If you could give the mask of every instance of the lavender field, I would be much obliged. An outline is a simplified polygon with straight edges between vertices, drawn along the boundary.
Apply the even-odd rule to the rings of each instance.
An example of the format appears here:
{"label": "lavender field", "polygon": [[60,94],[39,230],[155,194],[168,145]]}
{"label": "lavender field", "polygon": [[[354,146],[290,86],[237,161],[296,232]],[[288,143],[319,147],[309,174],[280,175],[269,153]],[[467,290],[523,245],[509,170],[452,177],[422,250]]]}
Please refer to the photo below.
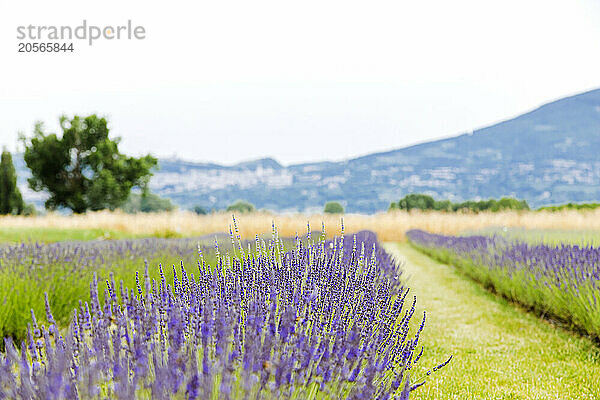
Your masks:
{"label": "lavender field", "polygon": [[540,314],[557,320],[578,331],[596,340],[600,340],[600,248],[592,245],[530,243],[498,236],[451,236],[432,234],[417,229],[407,233],[409,240],[415,247],[439,260],[456,266],[469,276],[495,292]]}
{"label": "lavender field", "polygon": [[[109,280],[123,281],[124,285],[131,286],[135,284],[135,270],[144,271],[144,265],[151,263],[154,267],[149,269],[150,276],[156,278],[158,274],[157,264],[161,262],[169,266],[174,263],[178,265],[182,262],[192,266],[196,261],[198,240],[192,239],[166,239],[149,238],[136,240],[80,241],[67,241],[45,244],[34,242],[14,244],[5,244],[0,247],[0,296],[2,303],[0,310],[0,334],[3,338],[8,336],[19,342],[25,338],[27,325],[31,320],[31,309],[40,316],[45,312],[44,293],[48,292],[48,300],[58,324],[65,324],[70,320],[73,310],[79,303],[90,299],[89,284],[95,274],[102,282]],[[170,269],[165,272],[173,277]]]}
{"label": "lavender field", "polygon": [[98,399],[113,398],[216,399],[459,399],[596,399],[600,394],[600,384],[592,378],[600,373],[600,353],[598,343],[598,247],[578,244],[556,244],[558,231],[545,241],[498,234],[463,236],[438,235],[415,230],[407,232],[410,244],[381,243],[374,232],[364,231],[331,239],[322,230],[290,238],[279,237],[278,229],[247,242],[234,225],[230,233],[209,237],[166,239],[157,238],[5,244],[0,248],[0,331],[5,338],[0,353],[0,398]]}
{"label": "lavender field", "polygon": [[429,366],[419,365],[426,350],[419,339],[426,325],[425,313],[416,314],[416,297],[410,295],[400,265],[381,246],[373,232],[364,232],[328,241],[323,235],[284,240],[274,231],[271,240],[242,241],[236,229],[228,245],[203,246],[192,239],[154,239],[102,242],[11,245],[3,248],[0,296],[4,302],[0,322],[5,345],[0,357],[0,398],[64,398],[307,399],[409,399],[434,373],[450,362],[451,353]]}

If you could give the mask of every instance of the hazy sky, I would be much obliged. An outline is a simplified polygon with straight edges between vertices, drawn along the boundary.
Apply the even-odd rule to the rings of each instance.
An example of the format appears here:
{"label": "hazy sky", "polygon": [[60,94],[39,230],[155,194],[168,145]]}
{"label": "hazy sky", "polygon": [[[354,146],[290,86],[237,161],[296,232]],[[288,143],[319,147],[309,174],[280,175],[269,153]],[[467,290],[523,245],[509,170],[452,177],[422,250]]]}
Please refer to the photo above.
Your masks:
{"label": "hazy sky", "polygon": [[[462,133],[505,119],[562,96],[600,87],[600,4],[599,0],[564,1],[538,0],[468,1],[464,0],[420,1],[247,1],[212,0],[182,1],[14,1],[0,0],[0,144],[16,149],[18,131],[31,132],[35,120],[44,120],[50,131],[57,131],[57,115],[99,113],[109,117],[113,134],[122,137],[121,150],[135,154],[176,155],[184,159],[228,163],[270,156],[285,164],[326,159],[341,159]],[[18,54],[17,25],[80,25],[85,18],[90,25],[124,25],[129,20],[146,28],[145,40],[98,41],[91,46],[74,40],[74,53]]]}

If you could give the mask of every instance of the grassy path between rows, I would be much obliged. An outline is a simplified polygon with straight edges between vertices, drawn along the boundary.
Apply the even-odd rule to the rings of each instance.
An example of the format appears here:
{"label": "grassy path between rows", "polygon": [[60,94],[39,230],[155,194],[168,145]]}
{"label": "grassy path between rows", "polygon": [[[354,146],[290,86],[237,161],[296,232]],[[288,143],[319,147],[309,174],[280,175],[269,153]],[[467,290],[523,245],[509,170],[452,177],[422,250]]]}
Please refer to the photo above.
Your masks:
{"label": "grassy path between rows", "polygon": [[420,370],[414,369],[411,376],[415,380],[423,376],[422,372],[454,354],[453,361],[443,369],[429,377],[427,384],[416,391],[412,399],[600,399],[600,349],[591,341],[556,327],[488,292],[476,283],[463,276],[451,266],[438,263],[406,244],[387,243],[384,247],[396,257],[405,261],[404,269],[413,295],[417,296],[418,310],[427,312],[427,323],[420,341],[425,347]]}

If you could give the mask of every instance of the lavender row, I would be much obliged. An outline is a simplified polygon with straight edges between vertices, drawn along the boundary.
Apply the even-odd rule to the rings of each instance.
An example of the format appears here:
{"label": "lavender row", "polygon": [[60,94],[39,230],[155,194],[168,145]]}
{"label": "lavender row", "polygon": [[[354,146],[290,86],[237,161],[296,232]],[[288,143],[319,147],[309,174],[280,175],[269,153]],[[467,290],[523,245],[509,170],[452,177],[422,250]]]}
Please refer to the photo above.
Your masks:
{"label": "lavender row", "polygon": [[[33,315],[27,339],[18,350],[8,338],[5,354],[0,355],[0,398],[108,398],[267,399],[273,398],[304,399],[407,399],[424,381],[410,382],[409,373],[424,352],[418,340],[425,323],[424,315],[416,330],[411,329],[416,299],[407,302],[408,290],[401,284],[399,266],[379,250],[375,235],[367,232],[330,242],[311,240],[309,231],[308,240],[296,240],[291,250],[285,252],[282,241],[275,235],[267,244],[257,238],[252,248],[243,244],[237,235],[232,235],[233,249],[222,254],[216,245],[216,265],[209,266],[200,251],[197,270],[194,274],[182,265],[173,269],[173,280],[168,281],[161,266],[158,279],[151,279],[147,268],[143,278],[136,276],[137,286],[131,290],[109,278],[102,301],[96,279],[90,285],[90,302],[79,302],[68,329],[60,331],[46,300],[46,329]],[[447,364],[443,363],[430,370],[428,374]]]}
{"label": "lavender row", "polygon": [[[157,264],[159,261],[170,262],[178,262],[183,259],[186,263],[194,262],[197,257],[198,239],[140,239],[134,240],[75,242],[63,242],[50,244],[24,243],[16,245],[5,245],[0,247],[0,300],[3,304],[0,308],[0,337],[10,336],[19,342],[25,337],[29,310],[33,308],[38,314],[44,310],[43,293],[47,292],[57,320],[60,324],[68,324],[72,310],[77,304],[78,299],[89,300],[89,283],[95,271],[103,280],[112,272],[118,280],[123,279],[129,285],[133,284],[132,272],[144,265],[144,259]],[[5,347],[0,342],[0,351]],[[158,275],[151,270],[153,277]]]}
{"label": "lavender row", "polygon": [[185,259],[193,257],[196,251],[198,239],[167,239],[149,238],[147,239],[113,240],[106,241],[102,240],[75,242],[60,242],[48,244],[38,243],[22,243],[15,245],[5,245],[0,248],[0,268],[15,265],[23,265],[34,269],[57,264],[70,264],[77,268],[92,267],[117,260],[151,259],[158,255],[168,254]]}
{"label": "lavender row", "polygon": [[419,248],[443,261],[455,264],[475,279],[491,287],[502,295],[547,315],[551,315],[573,325],[576,329],[584,331],[593,337],[600,338],[600,247],[565,244],[556,245],[538,244],[530,244],[520,241],[510,241],[500,237],[473,236],[461,237],[437,235],[417,230],[407,232],[408,239]]}

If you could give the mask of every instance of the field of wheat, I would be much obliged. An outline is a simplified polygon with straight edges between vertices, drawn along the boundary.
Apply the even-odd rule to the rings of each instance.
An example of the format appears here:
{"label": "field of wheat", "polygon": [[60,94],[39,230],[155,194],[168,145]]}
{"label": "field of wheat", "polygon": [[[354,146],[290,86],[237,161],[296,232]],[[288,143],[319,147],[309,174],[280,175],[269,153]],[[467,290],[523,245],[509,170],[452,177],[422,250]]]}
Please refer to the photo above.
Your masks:
{"label": "field of wheat", "polygon": [[[320,231],[323,222],[327,229],[327,236],[338,234],[343,217],[346,232],[369,230],[376,232],[382,241],[405,241],[405,232],[412,229],[418,229],[441,234],[456,234],[461,232],[493,227],[516,227],[532,229],[593,230],[600,230],[600,210],[583,211],[565,210],[560,212],[518,212],[510,211],[494,213],[477,213],[411,212],[396,211],[369,215],[347,214],[343,215],[327,214],[312,215],[257,213],[236,215],[243,238],[251,238],[256,234],[270,233],[274,221],[281,236],[294,236],[296,232],[304,233],[308,222],[312,231]],[[103,229],[133,235],[168,236],[195,236],[222,232],[231,224],[232,216],[228,213],[220,213],[201,215],[183,211],[151,214],[127,214],[119,212],[102,211],[80,215],[70,215],[50,214],[43,216],[28,217],[18,216],[0,216],[0,227],[5,228]]]}

